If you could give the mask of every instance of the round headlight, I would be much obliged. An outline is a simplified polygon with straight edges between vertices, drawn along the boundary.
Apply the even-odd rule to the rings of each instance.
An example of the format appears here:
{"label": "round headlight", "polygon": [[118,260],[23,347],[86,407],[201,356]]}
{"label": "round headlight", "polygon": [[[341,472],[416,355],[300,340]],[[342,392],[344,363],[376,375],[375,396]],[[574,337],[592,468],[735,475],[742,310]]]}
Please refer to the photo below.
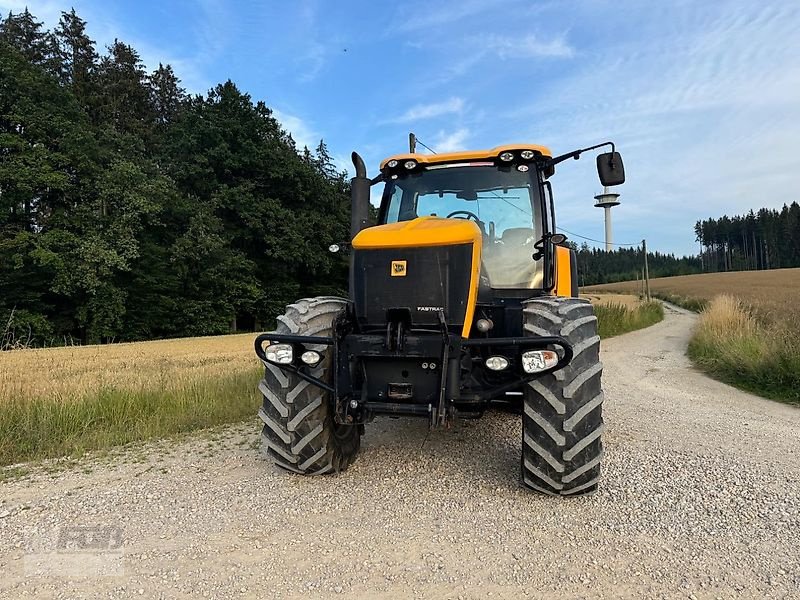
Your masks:
{"label": "round headlight", "polygon": [[416,161],[411,160],[404,162],[404,166],[407,170],[411,170],[415,168],[416,168],[417,164]]}
{"label": "round headlight", "polygon": [[304,352],[301,356],[301,361],[310,366],[313,366],[320,362],[321,357],[318,352],[309,350]]}
{"label": "round headlight", "polygon": [[522,165],[518,165],[517,170],[521,172],[527,172],[529,169],[528,165],[520,164]]}
{"label": "round headlight", "polygon": [[513,160],[514,156],[512,152],[502,152],[499,156],[500,161],[509,162]]}
{"label": "round headlight", "polygon": [[486,367],[494,371],[500,371],[505,369],[509,366],[509,361],[505,357],[499,356],[492,356],[485,360]]}
{"label": "round headlight", "polygon": [[388,160],[387,166],[391,168],[393,168],[397,166],[398,165],[398,161],[394,159],[393,159],[389,161]]}
{"label": "round headlight", "polygon": [[535,152],[531,150],[523,150],[521,153],[521,157],[526,160],[530,160],[534,158],[535,154]]}

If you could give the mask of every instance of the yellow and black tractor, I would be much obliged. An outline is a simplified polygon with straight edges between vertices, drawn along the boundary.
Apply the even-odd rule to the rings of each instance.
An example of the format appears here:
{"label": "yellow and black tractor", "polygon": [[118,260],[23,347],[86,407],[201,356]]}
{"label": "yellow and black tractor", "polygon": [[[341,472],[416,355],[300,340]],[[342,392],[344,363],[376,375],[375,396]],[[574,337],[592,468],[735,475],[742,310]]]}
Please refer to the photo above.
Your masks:
{"label": "yellow and black tractor", "polygon": [[[264,398],[260,414],[267,457],[286,470],[306,475],[343,471],[356,457],[365,425],[378,415],[424,417],[433,427],[446,425],[456,418],[478,418],[496,401],[515,401],[522,406],[523,431],[521,461],[522,485],[542,493],[567,496],[589,493],[597,488],[602,454],[602,395],[597,321],[590,303],[577,297],[576,257],[556,230],[550,179],[558,163],[606,145],[611,150],[596,157],[601,184],[611,186],[624,183],[623,162],[609,142],[554,157],[547,148],[535,145],[508,145],[487,150],[427,155],[411,153],[392,156],[381,163],[379,176],[369,179],[362,159],[353,152],[351,242],[343,245],[350,250],[349,298],[323,297],[300,299],[278,317],[278,330],[257,336],[255,351],[266,367],[260,389]],[[369,224],[370,187],[384,184],[377,225]]]}

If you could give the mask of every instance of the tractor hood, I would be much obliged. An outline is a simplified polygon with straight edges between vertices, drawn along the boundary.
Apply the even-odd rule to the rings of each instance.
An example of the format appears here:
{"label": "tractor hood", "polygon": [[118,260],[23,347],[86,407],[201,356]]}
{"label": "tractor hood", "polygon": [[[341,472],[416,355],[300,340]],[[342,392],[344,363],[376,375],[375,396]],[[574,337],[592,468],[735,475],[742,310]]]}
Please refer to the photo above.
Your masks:
{"label": "tractor hood", "polygon": [[480,249],[482,240],[479,227],[473,222],[461,219],[451,219],[429,216],[425,216],[408,221],[404,221],[372,227],[362,230],[352,241],[352,248],[357,249],[416,247],[461,244],[474,243]]}
{"label": "tractor hood", "polygon": [[387,309],[408,309],[414,325],[437,326],[440,312],[444,312],[448,326],[466,338],[469,334],[476,304],[481,264],[482,235],[478,226],[471,221],[427,216],[410,220],[363,229],[352,241],[353,253],[354,299],[357,315],[362,324],[377,328],[385,326]]}

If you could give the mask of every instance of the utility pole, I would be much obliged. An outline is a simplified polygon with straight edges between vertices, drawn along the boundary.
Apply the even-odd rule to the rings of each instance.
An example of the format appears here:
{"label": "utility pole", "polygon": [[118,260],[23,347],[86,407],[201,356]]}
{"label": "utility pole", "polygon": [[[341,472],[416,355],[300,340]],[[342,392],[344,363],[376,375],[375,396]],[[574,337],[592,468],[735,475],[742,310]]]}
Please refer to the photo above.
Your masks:
{"label": "utility pole", "polygon": [[410,153],[416,153],[416,137],[414,133],[412,132],[413,133],[409,133],[409,145]]}
{"label": "utility pole", "polygon": [[648,262],[646,240],[642,240],[642,245],[644,257],[644,272],[645,292],[645,296],[648,301],[651,300],[650,287],[649,275]]}

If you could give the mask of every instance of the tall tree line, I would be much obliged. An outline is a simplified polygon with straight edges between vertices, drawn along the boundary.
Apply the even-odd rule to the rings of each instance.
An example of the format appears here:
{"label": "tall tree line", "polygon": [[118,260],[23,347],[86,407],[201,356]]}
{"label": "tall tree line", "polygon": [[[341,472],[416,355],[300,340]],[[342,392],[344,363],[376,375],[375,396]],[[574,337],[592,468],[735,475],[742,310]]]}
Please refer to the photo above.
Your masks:
{"label": "tall tree line", "polygon": [[[642,277],[644,265],[644,255],[641,248],[625,248],[609,251],[591,248],[585,242],[580,246],[570,243],[576,251],[579,285],[584,286],[634,280]],[[701,273],[701,265],[699,257],[689,256],[678,257],[673,254],[648,251],[648,268],[650,277],[663,277]]]}
{"label": "tall tree line", "polygon": [[100,53],[86,32],[86,23],[73,11],[63,13],[58,26],[49,32],[26,10],[0,21],[0,331],[41,345],[72,340],[84,343],[222,333],[266,327],[287,302],[303,295],[336,293],[346,287],[346,264],[326,251],[329,244],[347,239],[349,216],[348,184],[343,173],[337,171],[322,141],[314,152],[299,148],[263,102],[256,102],[229,80],[203,95],[188,96],[169,64],[148,73],[134,47],[117,40]]}
{"label": "tall tree line", "polygon": [[694,229],[696,239],[702,246],[701,257],[705,271],[720,271],[800,267],[800,205],[795,201],[788,205],[784,204],[781,210],[763,208],[755,212],[751,210],[746,215],[724,216],[717,219],[710,218],[696,223]]}

